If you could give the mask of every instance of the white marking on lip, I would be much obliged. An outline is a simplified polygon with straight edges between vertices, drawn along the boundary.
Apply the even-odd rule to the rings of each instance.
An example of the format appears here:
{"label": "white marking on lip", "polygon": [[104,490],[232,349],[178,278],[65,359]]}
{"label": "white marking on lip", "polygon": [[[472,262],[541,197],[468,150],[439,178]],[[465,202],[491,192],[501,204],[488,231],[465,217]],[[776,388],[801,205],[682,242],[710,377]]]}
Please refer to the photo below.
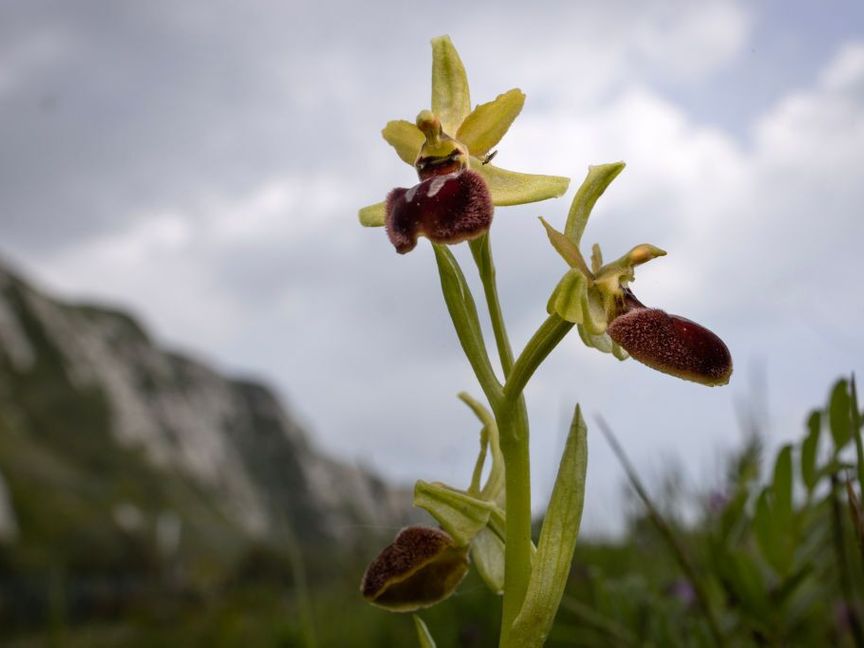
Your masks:
{"label": "white marking on lip", "polygon": [[417,184],[410,188],[404,195],[404,199],[406,203],[412,202],[414,198],[418,188],[421,185]]}
{"label": "white marking on lip", "polygon": [[448,181],[455,178],[457,174],[453,173],[442,176],[438,176],[431,182],[429,190],[427,193],[428,198],[434,197]]}

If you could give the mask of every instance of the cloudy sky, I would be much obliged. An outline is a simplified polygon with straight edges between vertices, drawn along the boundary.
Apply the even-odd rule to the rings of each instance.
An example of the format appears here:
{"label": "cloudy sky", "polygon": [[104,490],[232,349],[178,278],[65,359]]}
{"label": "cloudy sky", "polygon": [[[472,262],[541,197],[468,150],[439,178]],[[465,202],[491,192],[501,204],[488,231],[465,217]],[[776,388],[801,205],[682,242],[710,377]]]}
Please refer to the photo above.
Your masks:
{"label": "cloudy sky", "polygon": [[[105,2],[0,2],[0,256],[55,293],[123,305],[142,317],[158,339],[236,374],[262,377],[275,386],[325,449],[401,480],[438,479],[464,486],[473,463],[477,425],[453,395],[462,389],[479,392],[446,317],[428,244],[403,257],[395,254],[382,231],[359,228],[355,210],[416,179],[378,135],[386,120],[413,117],[429,104],[430,37],[449,32],[467,67],[475,104],[516,86],[528,93],[525,109],[497,150],[501,167],[571,176],[574,190],[590,164],[624,159],[629,165],[602,199],[586,232],[586,242],[600,241],[609,258],[647,240],[671,252],[640,271],[635,290],[641,301],[707,324],[727,341],[737,364],[732,384],[719,390],[685,383],[583,347],[575,334],[563,343],[527,390],[532,422],[535,497],[538,507],[549,491],[572,407],[578,399],[591,418],[602,411],[650,482],[675,457],[695,488],[706,489],[719,477],[718,456],[739,442],[738,410],[759,393],[773,443],[800,436],[806,410],[822,402],[834,377],[864,367],[864,292],[857,286],[864,226],[864,6],[854,0],[727,2],[395,2]],[[535,216],[563,225],[572,190],[564,199],[497,211],[493,239],[504,306],[517,349],[545,317],[545,301],[563,270]],[[595,432],[591,442],[586,528],[604,531],[615,527],[622,475],[603,440]]]}

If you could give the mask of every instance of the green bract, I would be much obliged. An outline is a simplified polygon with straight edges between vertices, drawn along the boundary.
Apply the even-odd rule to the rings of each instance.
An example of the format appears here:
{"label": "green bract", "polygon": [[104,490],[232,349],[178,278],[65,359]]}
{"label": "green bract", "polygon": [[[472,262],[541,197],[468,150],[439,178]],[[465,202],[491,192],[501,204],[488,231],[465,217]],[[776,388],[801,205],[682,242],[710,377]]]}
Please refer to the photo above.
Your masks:
{"label": "green bract", "polygon": [[[414,123],[404,120],[389,121],[381,133],[403,161],[415,167],[422,153],[439,155],[457,149],[464,154],[464,168],[471,168],[481,174],[488,186],[494,205],[503,206],[531,203],[561,196],[568,189],[569,179],[564,177],[519,173],[492,166],[485,158],[499,142],[520,112],[526,96],[518,89],[509,90],[492,101],[476,106],[472,112],[466,72],[459,56],[448,35],[432,39],[433,58],[431,111],[422,111]],[[385,203],[381,202],[362,208],[359,212],[359,220],[363,226],[383,226],[385,219]],[[440,124],[440,141],[435,138],[433,124]]]}
{"label": "green bract", "polygon": [[[470,407],[483,425],[480,435],[480,449],[469,488],[465,491],[439,483],[428,483],[421,480],[415,484],[414,505],[427,511],[459,546],[470,546],[471,559],[478,573],[490,589],[497,594],[502,593],[504,586],[505,513],[501,507],[504,503],[504,460],[501,452],[497,426],[491,413],[480,403],[463,392],[458,396]],[[492,464],[485,483],[481,488],[480,479],[486,460],[490,454]]]}

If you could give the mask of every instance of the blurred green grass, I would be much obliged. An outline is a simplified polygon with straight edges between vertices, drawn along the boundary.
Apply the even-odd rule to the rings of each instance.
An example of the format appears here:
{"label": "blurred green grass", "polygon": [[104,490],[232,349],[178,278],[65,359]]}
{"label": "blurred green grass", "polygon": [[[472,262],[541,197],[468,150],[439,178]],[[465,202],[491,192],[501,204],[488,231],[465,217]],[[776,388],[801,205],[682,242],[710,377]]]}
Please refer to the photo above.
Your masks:
{"label": "blurred green grass", "polygon": [[[307,548],[292,556],[286,547],[250,546],[181,484],[149,470],[138,458],[116,454],[112,464],[88,472],[33,439],[0,427],[0,464],[19,512],[21,542],[0,545],[0,641],[9,646],[413,646],[415,641],[412,619],[370,607],[358,595],[359,578],[374,549],[316,555]],[[856,510],[864,475],[860,438],[863,422],[851,381],[841,380],[832,387],[827,403],[810,414],[798,443],[784,445],[769,458],[761,432],[752,430],[740,449],[726,457],[724,480],[681,494],[663,488],[658,498],[646,486],[649,508],[631,506],[626,535],[614,541],[583,540],[578,544],[567,592],[549,642],[549,646],[715,646],[707,614],[715,616],[724,646],[861,646],[864,609],[864,526]],[[441,646],[495,646],[499,603],[472,573],[450,600],[421,614]],[[110,503],[131,498],[156,512],[166,505],[196,511],[197,527],[169,563],[151,540],[123,532],[105,515]],[[298,586],[297,559],[302,562],[309,589]],[[696,514],[680,515],[681,501]]]}

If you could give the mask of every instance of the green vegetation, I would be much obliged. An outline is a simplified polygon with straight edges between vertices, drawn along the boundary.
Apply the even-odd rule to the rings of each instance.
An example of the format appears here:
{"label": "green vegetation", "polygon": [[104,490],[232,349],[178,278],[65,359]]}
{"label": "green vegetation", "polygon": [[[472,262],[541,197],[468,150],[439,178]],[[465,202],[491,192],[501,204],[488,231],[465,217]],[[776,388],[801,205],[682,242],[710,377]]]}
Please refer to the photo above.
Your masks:
{"label": "green vegetation", "polygon": [[[782,446],[773,457],[765,457],[764,438],[754,431],[742,448],[728,458],[725,482],[666,501],[640,484],[649,502],[630,518],[627,535],[618,541],[579,541],[566,592],[548,642],[552,646],[713,646],[772,646],[861,645],[864,586],[864,527],[860,510],[862,416],[850,380],[835,384],[825,407],[811,413],[799,442]],[[110,485],[113,478],[86,476],[55,451],[0,424],[0,465],[15,502],[21,536],[17,543],[0,545],[0,637],[6,646],[32,646],[51,639],[64,646],[305,646],[411,646],[416,640],[413,619],[368,607],[356,588],[366,554],[330,556],[329,570],[309,556],[311,627],[303,622],[295,569],[284,549],[246,544],[241,552],[207,545],[205,534],[193,535],[181,556],[166,560],[151,537],[123,532],[105,511],[117,495],[163,506],[163,497],[191,503],[195,496],[176,494],[172,480],[134,472]],[[452,598],[422,613],[439,646],[485,646],[495,643],[500,619],[495,599],[473,571]],[[684,523],[678,507],[683,496],[688,509],[698,505],[700,514]],[[232,530],[221,528],[218,542],[231,545]],[[719,639],[712,635],[709,613],[716,621]],[[125,455],[111,451],[119,465]]]}

